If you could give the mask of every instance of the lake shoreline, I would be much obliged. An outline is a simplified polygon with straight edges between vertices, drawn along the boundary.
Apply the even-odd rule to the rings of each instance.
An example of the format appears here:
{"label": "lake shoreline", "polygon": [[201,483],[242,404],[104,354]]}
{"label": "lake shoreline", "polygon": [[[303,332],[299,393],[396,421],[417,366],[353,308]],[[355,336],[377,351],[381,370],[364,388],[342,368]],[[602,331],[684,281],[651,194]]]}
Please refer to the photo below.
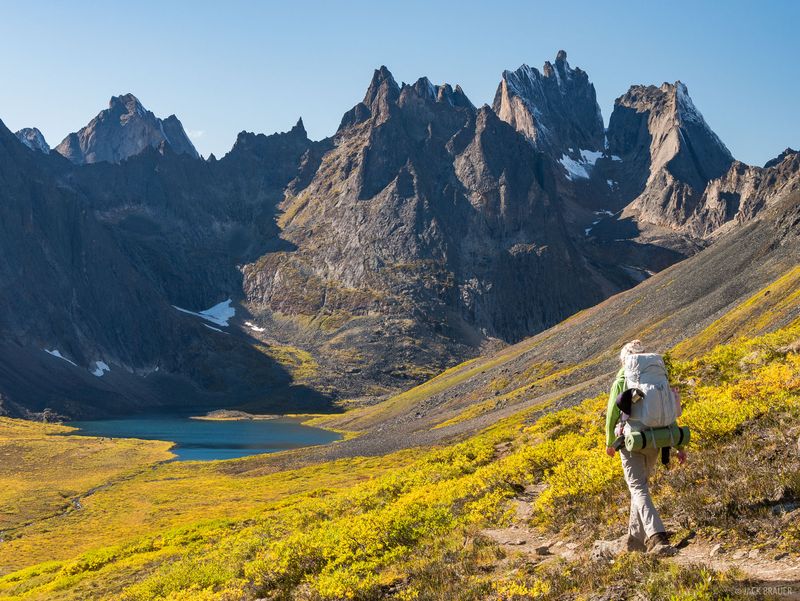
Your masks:
{"label": "lake shoreline", "polygon": [[198,416],[190,416],[188,419],[210,421],[238,421],[273,420],[285,417],[277,414],[252,414],[242,411],[236,410],[220,409],[209,411],[206,415]]}

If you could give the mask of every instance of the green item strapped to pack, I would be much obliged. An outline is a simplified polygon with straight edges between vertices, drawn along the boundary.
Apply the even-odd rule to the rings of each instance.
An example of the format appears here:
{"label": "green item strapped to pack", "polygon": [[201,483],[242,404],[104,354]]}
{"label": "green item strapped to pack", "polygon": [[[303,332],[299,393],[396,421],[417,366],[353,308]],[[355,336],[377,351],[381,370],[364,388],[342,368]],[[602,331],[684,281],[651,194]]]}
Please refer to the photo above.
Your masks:
{"label": "green item strapped to pack", "polygon": [[668,447],[681,448],[688,444],[690,437],[690,430],[687,426],[679,427],[676,423],[669,426],[658,428],[649,428],[642,431],[630,431],[625,434],[625,448],[629,451],[637,450],[645,448],[659,448]]}

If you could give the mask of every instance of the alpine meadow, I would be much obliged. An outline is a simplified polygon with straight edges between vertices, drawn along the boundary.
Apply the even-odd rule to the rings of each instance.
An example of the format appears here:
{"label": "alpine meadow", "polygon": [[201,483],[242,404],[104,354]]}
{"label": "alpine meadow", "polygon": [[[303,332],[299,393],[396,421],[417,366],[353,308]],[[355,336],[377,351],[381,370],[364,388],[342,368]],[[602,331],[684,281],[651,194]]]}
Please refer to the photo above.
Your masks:
{"label": "alpine meadow", "polygon": [[[495,7],[472,1],[369,5],[357,0],[296,6],[238,1],[229,4],[144,2],[137,7],[7,3],[5,48],[14,53],[0,98],[0,599],[11,601],[443,601],[800,599],[800,160],[796,108],[798,66],[790,27],[800,16],[792,2],[731,3],[723,16],[711,2],[660,8],[580,2],[574,8],[503,0]],[[296,110],[312,111],[279,134],[225,131],[281,119]],[[461,73],[462,85],[418,75],[427,71]],[[752,155],[785,138],[760,165],[734,158]],[[544,47],[551,58],[540,67],[503,65],[507,60],[539,60]],[[339,127],[316,133],[332,113]],[[752,48],[768,54],[750,66]]]}

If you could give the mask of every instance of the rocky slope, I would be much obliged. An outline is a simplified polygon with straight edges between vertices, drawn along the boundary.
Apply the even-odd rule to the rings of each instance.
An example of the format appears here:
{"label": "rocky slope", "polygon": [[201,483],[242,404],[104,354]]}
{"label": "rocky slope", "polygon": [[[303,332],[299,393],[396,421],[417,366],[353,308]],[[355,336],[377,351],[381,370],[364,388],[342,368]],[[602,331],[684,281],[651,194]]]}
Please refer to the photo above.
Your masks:
{"label": "rocky slope", "polygon": [[172,115],[163,120],[144,108],[137,98],[130,94],[111,97],[108,109],[102,111],[84,127],[77,132],[69,134],[54,150],[76,164],[84,164],[105,161],[111,163],[117,163],[138,154],[147,148],[159,148],[167,146],[177,154],[186,154],[195,158],[199,156],[177,117]]}
{"label": "rocky slope", "polygon": [[34,127],[35,128],[24,128],[16,132],[15,134],[20,141],[32,150],[48,154],[51,150],[40,130]]}

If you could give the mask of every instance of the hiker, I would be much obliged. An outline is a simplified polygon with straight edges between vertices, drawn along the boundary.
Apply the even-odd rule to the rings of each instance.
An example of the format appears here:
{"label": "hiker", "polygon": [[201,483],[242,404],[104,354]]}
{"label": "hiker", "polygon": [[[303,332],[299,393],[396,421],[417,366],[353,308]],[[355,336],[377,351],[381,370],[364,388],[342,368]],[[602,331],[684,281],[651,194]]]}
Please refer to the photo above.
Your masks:
{"label": "hiker", "polygon": [[[634,340],[624,345],[620,353],[621,367],[611,387],[606,419],[606,452],[611,458],[619,448],[625,478],[631,495],[631,503],[628,534],[618,541],[622,551],[641,551],[661,555],[675,554],[675,549],[671,546],[662,521],[653,503],[647,482],[660,456],[664,462],[668,461],[669,448],[659,448],[653,435],[653,426],[672,426],[677,433],[681,431],[673,422],[681,413],[680,400],[677,391],[669,387],[662,358],[658,355],[646,354],[640,340]],[[643,432],[637,435],[640,440],[644,437],[645,447],[629,451],[630,445],[620,444],[624,436],[633,432]],[[686,461],[686,453],[678,448],[677,455],[680,464]],[[647,407],[647,393],[650,394],[650,407]],[[649,410],[648,419],[640,413]],[[653,410],[653,403],[664,403]],[[628,412],[619,410],[621,404]],[[631,409],[631,401],[637,408]],[[659,417],[652,418],[653,413]]]}

